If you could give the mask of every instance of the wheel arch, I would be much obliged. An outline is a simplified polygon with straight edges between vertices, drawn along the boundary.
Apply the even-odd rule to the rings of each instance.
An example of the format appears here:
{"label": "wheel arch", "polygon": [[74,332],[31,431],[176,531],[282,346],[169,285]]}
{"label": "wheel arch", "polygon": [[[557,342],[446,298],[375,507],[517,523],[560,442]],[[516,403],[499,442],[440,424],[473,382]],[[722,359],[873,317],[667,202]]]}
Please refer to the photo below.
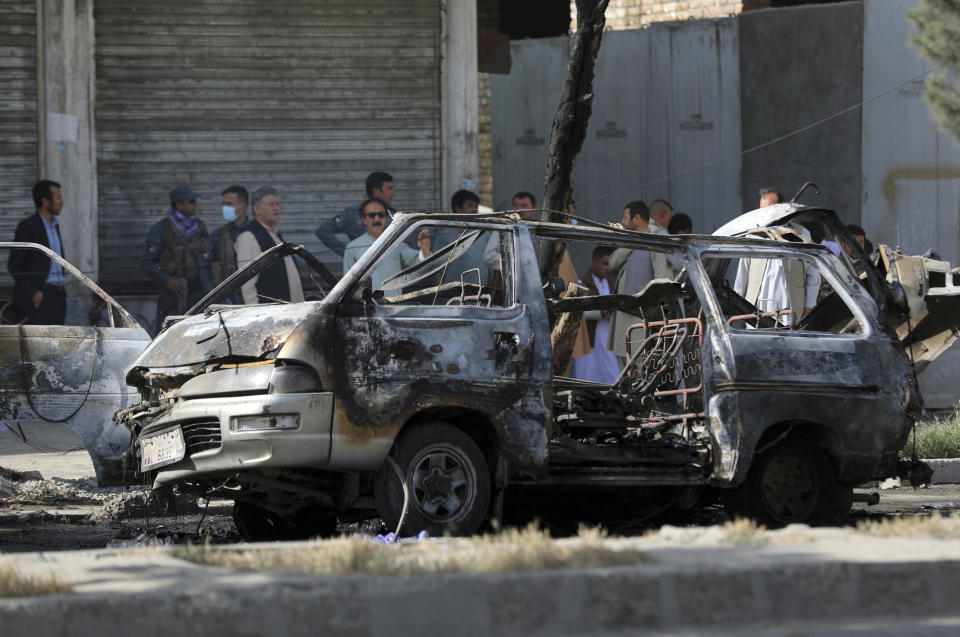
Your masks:
{"label": "wheel arch", "polygon": [[775,423],[766,428],[757,441],[752,454],[756,456],[780,441],[789,438],[797,437],[812,443],[824,452],[833,467],[835,473],[839,475],[842,465],[843,451],[844,447],[840,435],[832,428],[821,423],[805,420],[792,420]]}
{"label": "wheel arch", "polygon": [[483,454],[492,477],[496,475],[500,450],[502,446],[499,435],[491,417],[483,411],[466,407],[438,406],[424,409],[409,417],[398,433],[398,437],[409,427],[418,423],[434,421],[446,422],[458,428],[471,437],[478,446]]}

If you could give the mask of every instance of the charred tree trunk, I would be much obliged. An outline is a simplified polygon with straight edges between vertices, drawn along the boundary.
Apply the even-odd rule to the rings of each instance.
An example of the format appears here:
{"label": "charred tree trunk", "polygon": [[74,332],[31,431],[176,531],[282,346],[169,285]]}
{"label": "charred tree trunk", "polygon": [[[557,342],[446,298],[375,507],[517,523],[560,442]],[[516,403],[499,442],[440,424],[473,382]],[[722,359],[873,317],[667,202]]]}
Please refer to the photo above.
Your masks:
{"label": "charred tree trunk", "polygon": [[[575,160],[583,145],[592,109],[594,67],[605,23],[605,11],[610,0],[576,0],[578,26],[574,35],[566,74],[563,84],[559,104],[552,127],[546,168],[543,204],[544,208],[555,212],[544,213],[542,220],[560,222],[563,218],[561,212],[566,210],[572,200],[573,188],[572,177]],[[546,276],[554,275],[563,251],[563,243],[543,242],[538,253],[542,274]]]}

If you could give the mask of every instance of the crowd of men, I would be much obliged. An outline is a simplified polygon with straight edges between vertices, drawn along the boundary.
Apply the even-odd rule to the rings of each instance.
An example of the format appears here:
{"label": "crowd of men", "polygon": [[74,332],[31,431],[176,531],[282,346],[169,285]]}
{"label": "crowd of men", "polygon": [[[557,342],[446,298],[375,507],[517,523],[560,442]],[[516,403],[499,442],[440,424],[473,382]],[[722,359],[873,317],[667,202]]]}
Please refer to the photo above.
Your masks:
{"label": "crowd of men", "polygon": [[[211,233],[197,215],[201,195],[185,184],[169,191],[169,209],[147,232],[141,266],[147,277],[155,284],[158,296],[156,327],[169,315],[184,312],[239,268],[284,240],[278,229],[281,214],[280,193],[272,187],[260,187],[251,194],[242,186],[230,185],[221,192],[222,224]],[[315,236],[343,260],[343,272],[348,271],[376,241],[390,223],[396,187],[391,174],[373,171],[366,180],[366,199],[319,225]],[[733,289],[760,309],[789,307],[793,316],[802,316],[815,305],[820,288],[819,275],[812,269],[775,260],[741,259]],[[577,280],[597,295],[639,293],[652,279],[674,279],[683,266],[671,256],[655,251],[595,248],[588,271],[577,274],[571,262],[562,265],[566,279]],[[15,281],[12,303],[20,308],[26,322],[38,324],[64,324],[66,305],[64,273],[60,264],[38,251],[12,250],[7,266]],[[597,310],[585,313],[584,342],[576,347],[570,372],[574,377],[610,383],[618,377],[626,355],[626,330],[637,319],[628,313]],[[14,241],[39,243],[64,257],[58,220],[64,202],[59,183],[43,179],[32,188],[36,212],[17,225]],[[229,301],[239,304],[304,301],[304,293],[296,263],[290,255],[247,281]],[[658,198],[648,206],[640,199],[625,204],[619,223],[626,229],[657,234],[690,234],[693,230],[690,216],[674,212],[669,202]],[[457,239],[458,228],[444,227],[420,231],[415,246],[403,245],[372,271],[372,285],[376,290],[393,274],[431,256],[431,244],[439,248]],[[482,281],[491,280],[500,268],[500,245],[496,232],[487,240],[475,242],[462,256],[459,269],[478,270]],[[858,272],[864,269],[852,247],[825,240],[815,227],[799,228],[808,238],[847,258]],[[451,210],[457,214],[475,214],[480,204],[477,194],[461,189],[451,197]],[[512,197],[511,206],[523,220],[536,215],[536,196],[523,190]],[[783,202],[782,194],[774,188],[762,188],[759,193],[759,207]],[[873,249],[860,226],[846,226],[864,254],[870,255]]]}

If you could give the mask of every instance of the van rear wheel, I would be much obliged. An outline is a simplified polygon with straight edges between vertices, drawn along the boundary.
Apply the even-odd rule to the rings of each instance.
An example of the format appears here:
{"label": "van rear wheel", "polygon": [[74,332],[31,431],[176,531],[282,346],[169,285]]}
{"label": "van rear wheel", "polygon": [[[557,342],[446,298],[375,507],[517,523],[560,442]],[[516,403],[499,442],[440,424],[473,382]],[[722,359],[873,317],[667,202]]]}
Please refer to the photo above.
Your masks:
{"label": "van rear wheel", "polygon": [[[491,481],[488,466],[483,454],[474,440],[460,429],[444,422],[425,422],[409,426],[399,435],[390,455],[395,462],[408,487],[408,502],[401,535],[413,535],[424,529],[433,537],[448,533],[461,536],[474,534],[480,528],[488,512],[491,495]],[[375,486],[376,502],[383,522],[390,531],[394,531],[399,523],[404,510],[404,494],[400,478],[388,459],[378,474]]]}
{"label": "van rear wheel", "polygon": [[781,441],[756,457],[743,484],[737,489],[728,494],[725,504],[731,514],[750,518],[771,528],[781,527],[794,523],[820,524],[832,522],[836,518],[837,506],[837,485],[833,468],[828,458],[818,447],[802,439],[792,438]]}

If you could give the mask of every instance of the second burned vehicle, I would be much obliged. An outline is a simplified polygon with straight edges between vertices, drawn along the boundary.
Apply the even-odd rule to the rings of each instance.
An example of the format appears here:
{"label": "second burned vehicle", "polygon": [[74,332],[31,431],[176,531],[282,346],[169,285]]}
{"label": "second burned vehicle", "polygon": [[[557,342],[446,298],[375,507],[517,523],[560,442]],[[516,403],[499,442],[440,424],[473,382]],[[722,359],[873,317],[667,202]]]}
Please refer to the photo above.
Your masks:
{"label": "second burned vehicle", "polygon": [[[299,247],[279,245],[230,278],[185,317],[164,329],[129,371],[126,381],[140,390],[142,403],[117,415],[133,432],[135,461],[154,486],[176,485],[233,497],[238,528],[249,538],[293,537],[332,532],[337,521],[380,516],[390,529],[402,522],[402,532],[471,534],[499,513],[512,492],[532,488],[559,498],[566,492],[668,493],[670,501],[691,506],[705,489],[720,490],[731,510],[771,524],[828,521],[850,508],[853,484],[897,474],[897,454],[908,436],[919,397],[908,357],[890,322],[892,293],[886,282],[866,287],[849,266],[822,246],[745,238],[651,235],[610,228],[521,221],[507,216],[401,214],[362,258],[317,302],[237,308],[215,305],[246,279],[292,251],[323,268]],[[537,242],[614,246],[666,253],[684,266],[675,280],[654,280],[638,295],[583,296],[541,272]],[[798,265],[815,272],[831,291],[806,316],[794,318],[786,307],[763,313],[730,288],[726,276],[742,258]],[[613,385],[577,381],[554,373],[566,368],[581,313],[594,308],[632,313],[629,364]],[[426,227],[434,238],[434,254],[406,269],[374,280],[373,271]],[[491,238],[500,245],[499,271],[490,271],[479,256]],[[929,328],[945,341],[952,340],[952,326]],[[926,288],[920,299],[926,313],[931,293]]]}

